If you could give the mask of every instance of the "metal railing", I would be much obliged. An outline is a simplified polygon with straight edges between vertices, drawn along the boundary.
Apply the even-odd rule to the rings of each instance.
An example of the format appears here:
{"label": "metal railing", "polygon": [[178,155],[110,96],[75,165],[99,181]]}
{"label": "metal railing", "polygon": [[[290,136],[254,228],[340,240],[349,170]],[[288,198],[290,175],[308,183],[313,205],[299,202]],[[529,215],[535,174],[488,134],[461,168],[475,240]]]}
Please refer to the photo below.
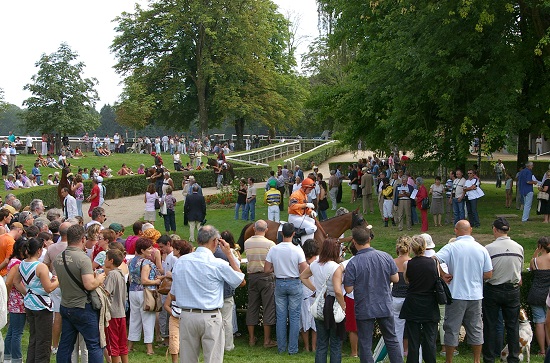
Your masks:
{"label": "metal railing", "polygon": [[[304,152],[300,154],[284,160],[285,164],[287,164],[289,169],[290,169],[294,168],[295,164],[295,160],[301,157],[305,154],[306,154],[326,145],[328,145],[332,143],[337,142],[337,140],[329,140],[331,141],[312,139],[314,140],[303,140],[301,141],[305,142]],[[316,145],[314,147],[310,148],[307,146],[310,144]]]}

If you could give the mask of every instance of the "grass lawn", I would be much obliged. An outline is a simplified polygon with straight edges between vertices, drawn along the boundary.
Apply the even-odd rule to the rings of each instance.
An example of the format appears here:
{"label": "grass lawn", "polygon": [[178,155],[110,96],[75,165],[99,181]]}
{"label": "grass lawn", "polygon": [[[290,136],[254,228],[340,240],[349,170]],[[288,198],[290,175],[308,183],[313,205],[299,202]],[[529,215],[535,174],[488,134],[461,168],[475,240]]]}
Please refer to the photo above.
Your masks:
{"label": "grass lawn", "polygon": [[[542,223],[542,217],[535,214],[537,200],[534,201],[530,221],[526,223],[521,223],[521,213],[514,208],[508,209],[504,208],[505,190],[495,188],[494,184],[487,182],[482,184],[485,195],[478,204],[481,226],[473,230],[473,236],[483,245],[493,241],[491,225],[496,215],[508,214],[516,216],[509,218],[511,228],[510,237],[525,247],[525,267],[527,267],[535,249],[537,238],[549,234],[548,225]],[[275,348],[266,350],[259,344],[255,347],[249,347],[245,326],[242,320],[238,330],[244,335],[236,340],[236,350],[225,354],[224,362],[263,362],[268,361],[287,362],[310,362],[314,360],[314,353],[302,352],[295,356],[277,355]],[[113,156],[102,158],[92,156],[83,159],[70,161],[74,166],[89,167],[94,166],[98,167],[106,163],[116,172],[123,161],[135,170],[140,163],[151,164],[153,160],[149,155],[115,154]],[[374,214],[364,216],[368,223],[373,225],[374,239],[372,243],[373,247],[395,255],[395,240],[405,232],[399,232],[396,227],[384,228],[380,213],[376,210]],[[230,230],[237,239],[246,222],[241,220],[234,220],[234,208],[226,206],[209,206],[207,213],[208,224],[213,224],[219,231]],[[440,227],[430,227],[429,233],[431,234],[438,250],[453,236],[453,228],[451,224]],[[165,350],[156,349],[157,355],[150,357],[145,355],[145,346],[137,343],[138,352],[130,354],[130,361],[156,362],[160,363],[170,361],[164,356]],[[183,226],[181,192],[176,190],[175,195],[179,202],[176,207],[176,221],[179,235],[186,240],[189,236],[189,229]],[[263,204],[264,182],[257,183],[258,191],[256,210],[256,219],[267,218],[267,207]],[[361,202],[350,203],[350,188],[344,183],[344,193],[342,206],[351,210],[361,206]],[[459,348],[460,355],[455,358],[455,362],[471,362],[472,358],[469,347],[462,344]],[[30,170],[33,159],[27,156],[20,156],[17,163],[22,163]],[[344,361],[359,361],[354,358],[349,358],[349,344],[344,342]],[[162,219],[158,218],[155,227],[162,232],[164,227]],[[409,234],[420,234],[420,225],[415,225]],[[171,165],[170,155],[162,155],[167,165]],[[537,357],[533,353],[532,362],[543,362],[542,358]],[[287,220],[287,211],[281,213],[281,219]],[[269,163],[274,167],[283,160],[277,160]],[[426,187],[430,186],[433,180],[426,180]],[[433,223],[431,215],[429,215],[429,225]],[[24,349],[28,338],[25,334]],[[256,328],[257,334],[260,337],[260,329]],[[439,357],[438,361],[444,362],[443,357]],[[329,210],[329,217],[333,216],[333,212]],[[531,351],[536,352],[535,343]],[[43,175],[48,173],[42,169]],[[183,155],[183,162],[187,161]]]}

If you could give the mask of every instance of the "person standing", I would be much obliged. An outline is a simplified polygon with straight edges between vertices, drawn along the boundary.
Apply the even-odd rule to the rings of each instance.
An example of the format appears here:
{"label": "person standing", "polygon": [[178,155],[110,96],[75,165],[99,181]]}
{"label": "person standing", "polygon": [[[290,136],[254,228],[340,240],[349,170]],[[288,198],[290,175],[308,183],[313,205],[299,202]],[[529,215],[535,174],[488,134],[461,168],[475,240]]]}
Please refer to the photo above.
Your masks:
{"label": "person standing", "polygon": [[[408,349],[407,362],[417,362],[436,363],[436,344],[438,323],[440,319],[439,310],[435,294],[435,284],[439,274],[437,262],[429,257],[425,256],[426,242],[422,236],[414,236],[411,241],[411,249],[416,257],[404,263],[404,276],[405,280],[408,284],[408,291],[399,317],[405,319],[405,331],[408,338]],[[422,345],[422,359],[418,356]]]}
{"label": "person standing", "polygon": [[484,362],[496,362],[497,352],[502,348],[498,345],[499,337],[497,331],[497,325],[502,324],[499,320],[499,312],[502,311],[506,333],[506,341],[509,351],[508,362],[519,362],[520,347],[519,328],[520,294],[521,273],[523,268],[524,258],[524,251],[522,246],[511,239],[508,235],[510,224],[504,217],[499,217],[494,222],[492,227],[493,235],[496,239],[485,247],[489,253],[493,266],[493,274],[485,283],[483,293],[483,328],[484,342],[482,351]]}
{"label": "person standing", "polygon": [[264,269],[268,252],[271,248],[275,246],[275,243],[265,237],[267,230],[267,223],[263,220],[259,220],[255,222],[254,229],[255,235],[246,240],[244,244],[244,250],[248,259],[247,272],[249,277],[248,288],[248,307],[246,317],[246,322],[248,329],[250,346],[255,345],[256,339],[254,332],[255,326],[259,323],[260,304],[263,308],[264,346],[267,348],[276,346],[276,342],[271,341],[271,327],[276,323],[275,296],[274,298],[275,286],[274,274],[271,272],[265,274]]}
{"label": "person standing", "polygon": [[366,215],[369,210],[371,214],[374,213],[373,201],[372,199],[374,180],[373,175],[369,172],[367,172],[367,167],[362,168],[363,174],[361,177],[361,182],[360,186],[362,191],[362,204],[363,214]]}
{"label": "person standing", "polygon": [[539,355],[545,355],[547,345],[546,323],[546,300],[550,286],[550,238],[545,236],[538,239],[537,246],[530,263],[530,273],[533,277],[532,284],[527,297],[527,302],[530,305],[533,317],[533,322],[535,325],[535,337],[540,348]]}
{"label": "person standing", "polygon": [[184,212],[188,221],[190,230],[190,242],[195,242],[195,230],[199,228],[200,224],[205,221],[206,213],[206,206],[205,199],[203,195],[198,193],[199,189],[198,184],[193,184],[192,188],[191,193],[187,195],[184,206]]}
{"label": "person standing", "polygon": [[265,192],[264,197],[264,201],[268,207],[268,220],[278,222],[280,221],[280,213],[279,206],[281,202],[281,193],[276,187],[277,183],[276,179],[271,179],[268,184],[270,189]]}
{"label": "person standing", "polygon": [[412,221],[411,220],[411,201],[410,197],[414,189],[412,186],[407,184],[408,177],[402,176],[401,180],[401,184],[394,187],[394,204],[397,208],[398,229],[401,231],[403,230],[403,217],[406,217],[407,223],[407,230],[411,230]]}
{"label": "person standing", "polygon": [[[344,276],[344,286],[346,293],[354,292],[355,310],[358,331],[360,363],[374,363],[372,352],[372,341],[375,319],[378,323],[387,349],[390,363],[403,363],[403,357],[395,331],[390,283],[397,283],[399,279],[397,266],[391,256],[385,252],[379,251],[371,247],[371,230],[363,227],[355,227],[352,231],[352,242],[358,251],[355,257],[347,264]],[[375,295],[372,291],[376,291]]]}
{"label": "person standing", "polygon": [[422,208],[422,202],[425,198],[429,198],[427,190],[425,186],[424,187],[424,182],[423,178],[419,177],[415,179],[418,192],[416,196],[416,207],[420,210],[421,216],[421,231],[425,233],[428,229],[428,218],[427,214],[429,209]]}
{"label": "person standing", "polygon": [[79,332],[85,340],[88,351],[88,362],[93,363],[103,363],[103,350],[100,345],[99,320],[99,311],[93,309],[89,299],[88,294],[104,282],[106,273],[94,273],[91,260],[83,251],[86,241],[84,228],[78,224],[70,226],[67,230],[67,248],[56,257],[54,264],[61,290],[61,304],[60,311],[62,319],[62,331],[57,356],[57,362],[62,363],[69,362]]}
{"label": "person standing", "polygon": [[73,218],[79,215],[77,206],[77,202],[75,198],[71,195],[68,187],[64,187],[61,191],[61,195],[64,199],[64,205],[63,207],[65,221],[67,219]]}
{"label": "person standing", "polygon": [[518,176],[517,187],[519,189],[519,193],[523,199],[524,203],[524,207],[522,217],[522,222],[528,221],[532,204],[533,198],[533,185],[535,185],[539,182],[533,179],[533,175],[532,171],[533,167],[533,162],[528,162],[525,164],[525,168],[520,171]]}
{"label": "person standing", "polygon": [[453,209],[454,221],[455,226],[458,221],[465,219],[465,212],[464,208],[465,204],[464,199],[465,194],[464,190],[464,186],[466,181],[461,170],[457,169],[455,172],[455,178],[453,181],[451,200]]}
{"label": "person standing", "polygon": [[[232,254],[229,244],[221,238],[219,232],[212,226],[208,225],[199,229],[197,241],[198,246],[195,252],[180,257],[172,269],[173,282],[170,294],[176,298],[176,305],[182,309],[180,319],[181,363],[198,362],[201,345],[205,362],[223,362],[225,341],[221,309],[224,303],[223,298],[224,282],[228,283],[232,288],[238,287],[244,279],[244,275],[240,270],[239,266]],[[213,253],[219,245],[229,262],[214,257]]]}
{"label": "person standing", "polygon": [[47,266],[39,261],[39,257],[42,255],[43,247],[43,241],[36,238],[30,238],[23,249],[26,257],[19,265],[19,274],[16,274],[13,285],[18,286],[22,283],[26,292],[24,301],[26,316],[29,326],[29,342],[27,350],[27,362],[46,363],[50,363],[50,358],[52,335],[52,316],[51,301],[49,293],[59,286],[59,282],[56,277],[50,274]]}
{"label": "person standing", "polygon": [[[544,218],[543,223],[549,223],[550,221],[550,200],[540,199],[539,198],[538,214],[540,214],[544,215]],[[550,170],[545,173],[545,178],[542,184],[539,188],[539,193],[542,192],[550,193]]]}
{"label": "person standing", "polygon": [[473,169],[468,170],[468,179],[465,184],[463,189],[467,196],[468,197],[466,201],[468,212],[469,221],[472,226],[478,228],[480,224],[477,205],[479,200],[484,194],[479,186],[480,182]]}
{"label": "person standing", "polygon": [[441,177],[436,175],[435,183],[430,186],[429,192],[432,196],[432,201],[430,209],[430,212],[433,216],[434,226],[442,227],[442,216],[444,213],[445,190],[445,186],[441,182]]}
{"label": "person standing", "polygon": [[488,251],[471,236],[472,229],[468,220],[460,220],[455,226],[456,241],[444,246],[436,255],[440,263],[447,263],[448,272],[441,275],[448,284],[453,300],[453,304],[445,306],[444,341],[447,363],[451,363],[455,348],[458,344],[460,326],[464,325],[468,338],[468,342],[472,347],[474,362],[480,362],[483,339],[482,304],[483,294],[483,281],[492,277],[492,263]]}
{"label": "person standing", "polygon": [[[301,273],[300,278],[303,284],[313,292],[321,290],[324,284],[326,284],[326,291],[325,304],[332,306],[337,302],[345,312],[346,304],[344,299],[342,282],[344,270],[344,267],[338,263],[340,256],[340,244],[338,240],[334,238],[326,238],[322,244],[318,260],[314,261]],[[323,310],[323,320],[315,319],[315,323],[317,335],[317,340],[315,356],[315,362],[320,363],[326,363],[326,358],[330,346],[330,363],[336,363],[341,362],[342,345],[342,341],[345,336],[345,321],[335,323],[333,311],[331,308],[326,314]],[[313,276],[313,281],[309,280]]]}
{"label": "person standing", "polygon": [[[266,261],[264,267],[264,273],[275,273],[275,301],[277,321],[276,326],[278,353],[282,353],[286,351],[291,355],[298,353],[298,341],[300,328],[301,306],[301,302],[303,294],[301,286],[300,275],[308,266],[302,248],[295,246],[292,242],[292,238],[294,234],[294,227],[292,223],[285,223],[282,228],[282,234],[283,238],[282,242],[270,249],[266,257]],[[289,330],[287,339],[287,318],[289,323]]]}
{"label": "person standing", "polygon": [[332,210],[337,210],[337,200],[338,188],[340,184],[340,182],[337,176],[336,175],[336,170],[331,170],[330,173],[329,181],[328,185],[329,189],[329,194],[331,201],[332,206]]}
{"label": "person standing", "polygon": [[244,210],[243,208],[242,220],[249,220],[254,221],[255,219],[256,192],[256,188],[254,184],[254,178],[249,176],[248,180],[248,184],[246,202]]}
{"label": "person standing", "polygon": [[495,164],[494,169],[496,176],[496,188],[501,188],[503,175],[505,175],[505,167],[501,160],[502,159],[498,159],[497,163]]}
{"label": "person standing", "polygon": [[235,214],[234,219],[237,220],[239,219],[239,211],[241,208],[244,215],[244,211],[246,204],[247,186],[245,178],[241,178],[239,183],[239,187],[238,191],[237,200],[235,208]]}

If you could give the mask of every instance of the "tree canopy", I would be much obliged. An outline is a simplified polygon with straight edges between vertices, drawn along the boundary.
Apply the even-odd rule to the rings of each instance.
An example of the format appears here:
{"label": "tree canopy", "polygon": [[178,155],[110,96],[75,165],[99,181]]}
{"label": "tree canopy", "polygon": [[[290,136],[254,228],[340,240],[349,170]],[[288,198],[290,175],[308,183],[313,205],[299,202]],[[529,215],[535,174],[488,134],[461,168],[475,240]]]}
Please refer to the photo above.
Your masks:
{"label": "tree canopy", "polygon": [[[413,151],[416,156],[435,158],[450,164],[465,161],[470,143],[477,136],[489,153],[507,145],[507,141],[518,138],[518,161],[526,161],[529,131],[539,131],[547,121],[550,99],[548,34],[550,23],[550,9],[542,0],[494,3],[479,0],[442,2],[402,0],[365,2],[357,0],[319,0],[326,27],[326,38],[321,39],[327,50],[319,60],[312,80],[329,80],[313,84],[313,106],[317,106],[319,121],[334,123],[338,135],[350,145],[362,138],[370,147],[389,151],[391,147]],[[338,71],[329,65],[338,65]]]}
{"label": "tree canopy", "polygon": [[125,90],[120,103],[115,106],[122,123],[129,125],[162,124],[186,130],[196,121],[201,134],[207,134],[209,129],[218,126],[225,120],[234,120],[238,132],[244,121],[258,121],[273,127],[281,125],[290,126],[302,116],[302,105],[307,95],[303,83],[293,72],[294,55],[288,52],[289,24],[283,16],[276,12],[276,6],[269,0],[225,0],[214,2],[206,2],[195,0],[158,0],[150,2],[147,9],[136,4],[134,13],[124,13],[116,19],[118,34],[111,47],[118,59],[115,69],[125,76]]}
{"label": "tree canopy", "polygon": [[32,76],[31,83],[27,84],[24,89],[30,91],[33,95],[23,102],[27,109],[23,116],[27,130],[38,130],[42,132],[52,132],[56,131],[60,133],[75,134],[99,127],[99,116],[94,108],[98,98],[97,92],[94,88],[98,81],[93,78],[83,78],[82,73],[85,66],[83,62],[77,62],[78,55],[66,44],[62,43],[56,52],[48,55],[43,54],[37,63],[38,73]]}

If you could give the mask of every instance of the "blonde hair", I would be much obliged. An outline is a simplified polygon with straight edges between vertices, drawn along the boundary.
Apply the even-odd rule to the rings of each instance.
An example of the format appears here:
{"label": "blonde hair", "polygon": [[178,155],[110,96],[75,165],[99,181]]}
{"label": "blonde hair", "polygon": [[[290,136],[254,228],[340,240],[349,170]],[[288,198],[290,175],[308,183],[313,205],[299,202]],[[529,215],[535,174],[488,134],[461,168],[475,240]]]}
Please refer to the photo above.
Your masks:
{"label": "blonde hair", "polygon": [[398,237],[396,244],[396,251],[397,255],[407,255],[410,253],[411,237],[406,235],[405,235]]}
{"label": "blonde hair", "polygon": [[410,246],[415,256],[419,256],[423,255],[426,249],[426,242],[424,238],[420,235],[414,235],[412,238],[411,244]]}

